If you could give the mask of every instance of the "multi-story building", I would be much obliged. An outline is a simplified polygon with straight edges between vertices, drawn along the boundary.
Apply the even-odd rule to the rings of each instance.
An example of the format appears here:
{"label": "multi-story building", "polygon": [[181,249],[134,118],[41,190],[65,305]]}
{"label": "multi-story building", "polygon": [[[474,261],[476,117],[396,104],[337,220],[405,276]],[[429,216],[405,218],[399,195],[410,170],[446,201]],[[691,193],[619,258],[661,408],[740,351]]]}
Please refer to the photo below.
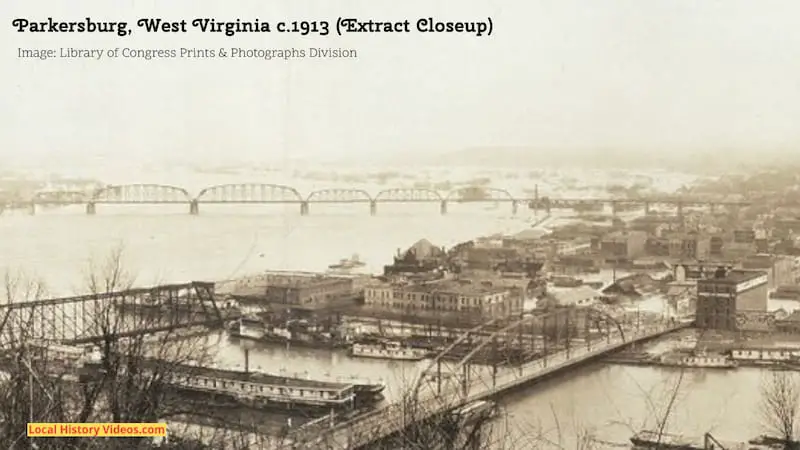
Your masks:
{"label": "multi-story building", "polygon": [[752,228],[744,228],[742,229],[737,229],[733,231],[733,243],[740,244],[754,244],[756,237],[756,231]]}
{"label": "multi-story building", "polygon": [[600,242],[600,255],[607,261],[613,261],[618,262],[623,260],[628,261],[644,256],[647,239],[647,233],[643,231],[624,231],[612,233],[604,237]]}
{"label": "multi-story building", "polygon": [[669,238],[669,255],[671,258],[686,259],[703,260],[708,258],[710,254],[710,237],[696,233],[680,233]]}
{"label": "multi-story building", "polygon": [[724,239],[720,236],[712,236],[709,240],[709,256],[719,258],[723,256],[724,246]]}
{"label": "multi-story building", "polygon": [[742,261],[741,266],[743,269],[754,270],[762,270],[768,274],[768,289],[775,289],[779,286],[786,286],[796,284],[795,258],[791,257],[766,254],[750,255]]}
{"label": "multi-story building", "polygon": [[743,328],[737,319],[752,313],[762,314],[767,312],[768,274],[762,271],[736,270],[720,267],[710,277],[698,279],[697,286],[696,323],[699,328],[730,330],[738,330]]}
{"label": "multi-story building", "polygon": [[387,283],[371,285],[365,288],[365,304],[375,306],[392,309],[467,313],[471,315],[478,315],[490,317],[500,317],[512,314],[518,314],[522,312],[524,300],[523,295],[512,295],[512,289],[505,286],[496,286],[489,282],[471,282],[467,280],[438,280],[440,281],[415,284],[391,284]]}
{"label": "multi-story building", "polygon": [[520,259],[520,253],[516,248],[479,246],[475,246],[464,251],[463,261],[466,268],[475,269],[491,270],[501,264]]}
{"label": "multi-story building", "polygon": [[277,304],[305,308],[312,308],[324,305],[337,300],[350,298],[354,295],[353,279],[343,278],[332,278],[320,276],[312,278],[307,277],[295,279],[274,280],[266,286],[265,301],[270,304]]}

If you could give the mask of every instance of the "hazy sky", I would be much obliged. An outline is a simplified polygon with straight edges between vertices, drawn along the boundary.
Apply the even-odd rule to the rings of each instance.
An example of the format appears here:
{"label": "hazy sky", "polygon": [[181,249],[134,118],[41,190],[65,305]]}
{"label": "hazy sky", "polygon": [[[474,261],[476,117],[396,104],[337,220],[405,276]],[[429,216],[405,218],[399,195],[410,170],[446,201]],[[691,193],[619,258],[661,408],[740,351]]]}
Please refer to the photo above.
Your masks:
{"label": "hazy sky", "polygon": [[[167,2],[139,1],[4,0],[0,5],[0,44],[3,48],[1,113],[2,163],[18,158],[70,164],[77,161],[186,160],[216,162],[232,155],[244,159],[277,159],[293,156],[352,156],[406,152],[443,152],[473,146],[521,146],[540,149],[613,147],[681,151],[714,148],[800,148],[800,4],[796,1],[560,0],[344,1],[184,0]],[[495,33],[489,37],[435,34],[338,36],[294,38],[274,33],[225,37],[218,34],[148,35],[139,30],[125,39],[110,35],[49,34],[17,34],[10,25],[13,17],[136,21],[139,17],[243,19],[334,19],[339,15],[390,21],[432,16],[445,20],[482,20],[491,15]],[[354,48],[359,59],[274,61],[254,60],[21,60],[16,57],[18,48],[162,48],[198,47],[285,48]]]}

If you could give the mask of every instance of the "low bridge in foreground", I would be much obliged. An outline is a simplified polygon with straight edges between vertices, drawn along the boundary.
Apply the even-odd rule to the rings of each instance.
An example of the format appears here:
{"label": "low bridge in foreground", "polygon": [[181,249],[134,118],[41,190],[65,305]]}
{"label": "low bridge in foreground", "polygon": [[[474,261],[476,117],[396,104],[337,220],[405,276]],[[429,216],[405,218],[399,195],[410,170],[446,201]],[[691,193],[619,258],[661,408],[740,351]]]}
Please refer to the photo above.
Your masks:
{"label": "low bridge in foreground", "polygon": [[[520,388],[528,386],[557,373],[573,369],[582,364],[636,343],[640,343],[691,326],[694,320],[688,318],[677,320],[652,317],[643,321],[640,314],[627,313],[615,318],[600,310],[591,308],[557,310],[546,314],[525,317],[492,333],[486,333],[492,322],[476,327],[468,332],[431,362],[406,397],[414,400],[393,403],[345,422],[333,424],[329,421],[319,421],[319,426],[302,428],[289,437],[291,441],[284,448],[301,449],[324,449],[337,448],[358,449],[400,435],[404,430],[476,400],[498,397]],[[490,367],[471,363],[480,354],[504,352],[510,346],[528,346],[531,355],[539,355],[521,364]],[[458,358],[450,354],[457,346],[471,340],[474,350]]]}
{"label": "low bridge in foreground", "polygon": [[217,306],[214,293],[214,283],[204,282],[191,282],[183,284],[174,284],[55,299],[24,301],[0,305],[0,348],[8,348],[30,339],[44,340],[56,343],[72,344],[94,342],[109,338],[136,336],[196,326],[220,326],[226,319],[226,313]]}

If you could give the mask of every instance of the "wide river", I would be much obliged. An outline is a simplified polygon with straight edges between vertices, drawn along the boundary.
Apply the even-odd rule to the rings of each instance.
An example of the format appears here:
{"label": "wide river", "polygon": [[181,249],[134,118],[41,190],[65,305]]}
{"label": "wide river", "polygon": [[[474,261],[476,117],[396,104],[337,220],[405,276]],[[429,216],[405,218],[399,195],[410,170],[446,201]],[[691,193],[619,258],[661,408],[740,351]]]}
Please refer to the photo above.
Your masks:
{"label": "wide river", "polygon": [[[310,216],[300,217],[298,205],[282,207],[203,206],[199,216],[189,216],[187,207],[115,207],[99,205],[96,216],[87,216],[81,206],[39,212],[34,216],[7,213],[0,217],[0,268],[39,277],[47,281],[52,297],[83,292],[81,280],[91,260],[98,262],[117,246],[124,246],[125,267],[137,275],[138,285],[195,280],[225,280],[270,269],[323,271],[328,264],[356,253],[369,264],[369,269],[378,273],[396,251],[424,238],[443,247],[481,235],[524,230],[533,219],[531,212],[521,209],[517,216],[511,216],[510,205],[452,204],[448,215],[440,215],[436,204],[413,205],[380,205],[378,215],[370,216],[366,205],[312,205]],[[528,439],[543,432],[556,441],[559,427],[566,447],[577,432],[590,432],[605,441],[624,443],[635,429],[652,425],[677,381],[675,372],[655,369],[595,365],[517,395],[507,407],[509,435],[523,435]],[[686,434],[698,434],[711,430],[721,439],[745,439],[760,433],[758,403],[761,372],[739,369],[733,372],[695,371],[684,376],[668,429]],[[344,354],[271,348],[254,349],[251,364],[272,372],[305,373],[314,376],[380,378],[390,382],[391,396],[415,378],[419,366],[390,362],[351,360]],[[243,350],[221,338],[220,362],[230,365],[243,363]]]}

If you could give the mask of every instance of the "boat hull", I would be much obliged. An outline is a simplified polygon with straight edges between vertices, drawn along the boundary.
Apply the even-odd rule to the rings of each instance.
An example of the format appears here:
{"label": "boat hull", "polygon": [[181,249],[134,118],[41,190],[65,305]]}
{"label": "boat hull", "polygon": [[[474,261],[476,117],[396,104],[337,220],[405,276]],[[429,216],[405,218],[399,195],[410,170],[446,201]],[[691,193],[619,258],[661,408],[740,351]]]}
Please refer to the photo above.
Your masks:
{"label": "boat hull", "polygon": [[364,358],[388,360],[409,361],[420,361],[428,358],[428,353],[415,353],[403,355],[399,354],[379,353],[362,352],[350,350],[350,356],[357,358]]}
{"label": "boat hull", "polygon": [[339,349],[346,348],[346,344],[334,341],[311,341],[300,339],[287,338],[283,336],[265,334],[260,336],[256,336],[248,334],[242,334],[236,331],[229,331],[229,337],[233,339],[241,339],[266,344],[274,344],[287,345],[296,347],[320,349]]}

